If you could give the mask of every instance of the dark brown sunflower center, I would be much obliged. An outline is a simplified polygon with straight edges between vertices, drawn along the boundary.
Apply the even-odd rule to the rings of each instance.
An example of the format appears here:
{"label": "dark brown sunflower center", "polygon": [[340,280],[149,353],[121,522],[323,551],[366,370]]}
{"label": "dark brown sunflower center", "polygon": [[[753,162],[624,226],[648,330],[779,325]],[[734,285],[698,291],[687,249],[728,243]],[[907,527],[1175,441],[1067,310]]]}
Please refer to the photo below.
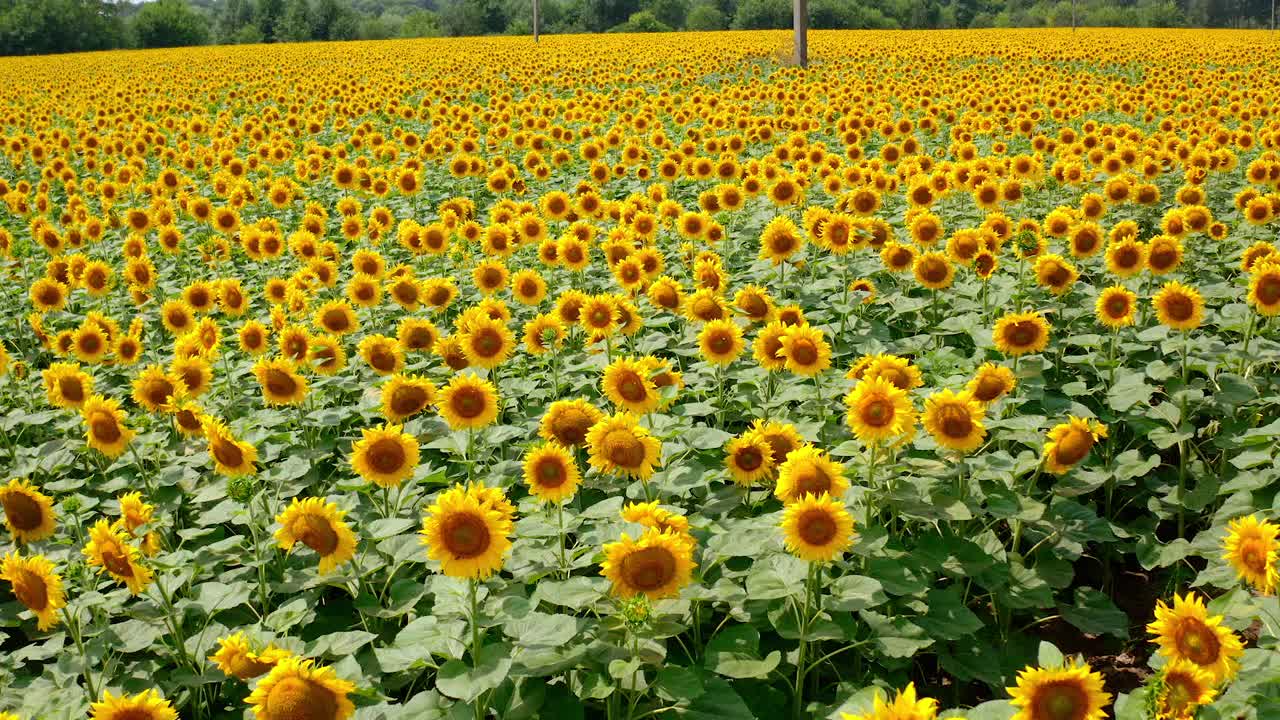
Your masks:
{"label": "dark brown sunflower center", "polygon": [[317,684],[298,677],[285,677],[273,685],[264,702],[265,716],[271,720],[336,720],[338,711],[337,699],[331,691]]}
{"label": "dark brown sunflower center", "polygon": [[73,403],[78,403],[84,401],[84,389],[82,383],[76,378],[63,377],[58,379],[58,386],[60,394],[67,400]]}
{"label": "dark brown sunflower center", "polygon": [[121,577],[132,577],[134,573],[133,568],[122,548],[116,546],[112,546],[102,550],[102,565],[113,575]]}
{"label": "dark brown sunflower center", "polygon": [[552,433],[560,443],[570,446],[577,446],[584,442],[587,433],[592,423],[592,419],[579,411],[568,411],[553,419],[551,425]]}
{"label": "dark brown sunflower center", "polygon": [[1256,295],[1260,304],[1266,306],[1271,306],[1280,303],[1280,276],[1273,275],[1266,275],[1260,279],[1257,286]]}
{"label": "dark brown sunflower center", "polygon": [[545,488],[552,489],[562,486],[568,480],[563,464],[560,459],[551,457],[542,459],[537,463],[535,474],[538,485]]}
{"label": "dark brown sunflower center", "polygon": [[15,595],[22,604],[33,611],[39,611],[45,609],[48,604],[48,589],[43,579],[37,574],[25,569],[20,569],[13,580],[13,591]]}
{"label": "dark brown sunflower center", "polygon": [[1046,720],[1084,720],[1088,713],[1088,697],[1084,689],[1075,683],[1056,682],[1047,685],[1038,691],[1033,699],[1034,716]]}
{"label": "dark brown sunflower center", "polygon": [[95,355],[99,353],[103,347],[103,340],[101,336],[91,333],[80,336],[79,345],[81,351],[86,354]]}
{"label": "dark brown sunflower center", "polygon": [[341,332],[350,328],[350,321],[348,316],[342,309],[331,309],[326,311],[323,317],[323,324],[330,332]]}
{"label": "dark brown sunflower center", "polygon": [[794,476],[794,484],[795,488],[793,492],[794,497],[800,497],[806,494],[820,495],[825,492],[830,492],[832,480],[820,467],[811,464],[798,470]]}
{"label": "dark brown sunflower center", "polygon": [[299,517],[293,521],[291,530],[295,537],[318,554],[324,556],[330,555],[337,549],[339,542],[338,535],[328,520],[319,516],[307,514]]}
{"label": "dark brown sunflower center", "polygon": [[211,442],[210,448],[214,457],[221,465],[231,468],[237,468],[243,464],[244,460],[244,454],[236,443],[230,441],[222,438],[218,438]]}
{"label": "dark brown sunflower center", "polygon": [[791,360],[796,364],[802,366],[809,366],[815,364],[819,358],[819,352],[814,342],[807,339],[798,339],[792,343],[790,354]]}
{"label": "dark brown sunflower center", "polygon": [[105,443],[114,443],[122,437],[122,431],[114,416],[105,412],[95,412],[89,422],[90,429],[96,439]]}
{"label": "dark brown sunflower center", "polygon": [[1020,321],[1011,325],[1006,333],[1006,338],[1015,348],[1027,348],[1036,344],[1040,337],[1040,328],[1034,322],[1028,321]]}
{"label": "dark brown sunflower center", "polygon": [[503,349],[504,342],[502,336],[495,330],[490,328],[486,328],[472,335],[472,348],[479,356],[488,358],[495,356]]}
{"label": "dark brown sunflower center", "polygon": [[427,405],[428,397],[424,389],[417,386],[410,385],[396,388],[392,394],[389,405],[394,413],[401,416],[413,415],[422,410]]}
{"label": "dark brown sunflower center", "polygon": [[712,353],[719,355],[725,355],[732,351],[734,343],[732,335],[726,332],[720,331],[716,331],[709,336],[707,344]]}
{"label": "dark brown sunflower center", "polygon": [[608,432],[605,436],[603,442],[607,457],[612,463],[621,467],[631,469],[640,467],[643,463],[645,458],[645,448],[642,442],[631,432],[625,429],[615,429]]}
{"label": "dark brown sunflower center", "polygon": [[632,552],[623,559],[621,570],[627,584],[643,592],[654,591],[669,583],[676,573],[676,561],[669,549],[658,547],[649,547]]}
{"label": "dark brown sunflower center", "polygon": [[861,419],[864,424],[876,428],[887,426],[892,422],[894,415],[894,405],[884,398],[876,398],[862,406]]}
{"label": "dark brown sunflower center", "polygon": [[1130,303],[1127,297],[1119,295],[1115,295],[1108,298],[1105,306],[1107,312],[1110,317],[1117,319],[1123,318],[1128,314],[1130,307]]}
{"label": "dark brown sunflower center", "polygon": [[1005,387],[1004,383],[1000,378],[990,375],[980,377],[974,391],[974,397],[981,402],[989,402],[997,398],[1005,392]]}
{"label": "dark brown sunflower center", "polygon": [[797,533],[806,544],[816,546],[824,546],[833,540],[837,534],[838,529],[835,521],[828,512],[820,509],[811,509],[802,514],[797,523]]}
{"label": "dark brown sunflower center", "polygon": [[748,472],[754,471],[758,469],[763,465],[764,459],[763,454],[757,449],[753,447],[746,447],[741,449],[735,454],[734,459],[735,464],[741,469]]}
{"label": "dark brown sunflower center", "polygon": [[369,355],[369,363],[375,369],[384,372],[390,372],[396,368],[396,356],[387,347],[379,346],[372,349]]}
{"label": "dark brown sunflower center", "polygon": [[451,404],[454,412],[461,417],[468,419],[477,417],[483,413],[486,403],[484,394],[479,390],[467,387],[461,389],[453,395]]}
{"label": "dark brown sunflower center", "polygon": [[1095,441],[1091,433],[1078,429],[1072,429],[1058,442],[1056,452],[1057,460],[1064,465],[1073,465],[1081,461],[1089,454]]}
{"label": "dark brown sunflower center", "polygon": [[620,395],[629,402],[636,403],[644,401],[647,397],[642,378],[634,372],[626,371],[619,379],[616,386]]}
{"label": "dark brown sunflower center", "polygon": [[404,466],[407,460],[403,446],[395,439],[385,438],[377,441],[368,449],[367,456],[370,465],[380,473],[392,473],[401,470]]}
{"label": "dark brown sunflower center", "polygon": [[43,520],[43,513],[40,506],[34,499],[22,492],[9,491],[0,496],[0,501],[8,521],[16,529],[22,531],[29,531],[38,528]]}
{"label": "dark brown sunflower center", "polygon": [[1162,248],[1151,250],[1149,257],[1149,263],[1153,269],[1164,270],[1171,268],[1176,264],[1177,258],[1176,251],[1170,248],[1160,247]]}
{"label": "dark brown sunflower center", "polygon": [[466,513],[457,513],[447,519],[443,534],[444,543],[450,554],[459,559],[465,560],[479,556],[487,551],[491,542],[490,532],[483,519],[477,515]]}
{"label": "dark brown sunflower center", "polygon": [[935,259],[928,259],[921,265],[921,275],[927,282],[936,283],[942,282],[947,277],[947,269],[946,265],[943,261]]}
{"label": "dark brown sunflower center", "polygon": [[1204,666],[1216,663],[1219,659],[1221,648],[1217,635],[1200,621],[1194,618],[1183,619],[1181,626],[1176,635],[1176,645],[1179,653],[1185,656],[1198,665]]}
{"label": "dark brown sunflower center", "polygon": [[288,397],[294,394],[298,387],[296,381],[286,372],[273,368],[266,370],[265,377],[265,386],[270,394],[276,397]]}
{"label": "dark brown sunflower center", "polygon": [[1172,320],[1182,322],[1191,319],[1194,314],[1194,304],[1190,298],[1181,294],[1175,294],[1166,298],[1164,304],[1166,312]]}
{"label": "dark brown sunflower center", "polygon": [[943,434],[949,438],[960,439],[968,437],[973,429],[973,423],[970,414],[965,408],[955,405],[947,405],[939,409],[939,426]]}

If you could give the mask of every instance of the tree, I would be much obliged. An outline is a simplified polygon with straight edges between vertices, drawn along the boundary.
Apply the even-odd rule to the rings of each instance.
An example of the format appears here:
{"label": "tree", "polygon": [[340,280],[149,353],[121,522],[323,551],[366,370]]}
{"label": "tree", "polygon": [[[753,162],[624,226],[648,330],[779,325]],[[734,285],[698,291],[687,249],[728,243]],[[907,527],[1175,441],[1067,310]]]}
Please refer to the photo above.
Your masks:
{"label": "tree", "polygon": [[278,39],[287,42],[300,42],[313,39],[314,25],[309,0],[287,0],[277,34]]}
{"label": "tree", "polygon": [[283,18],[284,12],[284,0],[257,0],[255,16],[255,23],[266,41],[273,41],[278,39],[279,26]]}
{"label": "tree", "polygon": [[792,3],[788,0],[740,0],[733,22],[733,29],[775,29],[792,27]]}
{"label": "tree", "polygon": [[113,4],[97,0],[10,0],[0,3],[0,51],[4,54],[32,54],[68,52],[116,48],[124,45],[124,28]]}
{"label": "tree", "polygon": [[684,27],[689,10],[688,0],[648,0],[642,7],[650,12],[661,23],[675,29]]}
{"label": "tree", "polygon": [[400,37],[408,38],[435,37],[442,35],[442,31],[437,13],[427,10],[418,10],[408,15],[401,26],[400,31]]}
{"label": "tree", "polygon": [[220,42],[233,42],[243,28],[253,23],[254,17],[253,7],[250,0],[226,0],[217,20],[217,36]]}
{"label": "tree", "polygon": [[318,0],[312,13],[313,23],[313,38],[321,40],[347,40],[354,39],[357,35],[359,22],[359,18],[350,6],[335,0]]}
{"label": "tree", "polygon": [[149,48],[156,47],[174,47],[206,44],[209,37],[209,29],[207,20],[202,14],[196,11],[184,0],[158,0],[142,7],[132,19],[131,28],[134,40],[139,47]]}
{"label": "tree", "polygon": [[727,24],[724,14],[715,6],[711,4],[700,4],[693,7],[688,14],[686,21],[687,30],[706,31],[726,30]]}

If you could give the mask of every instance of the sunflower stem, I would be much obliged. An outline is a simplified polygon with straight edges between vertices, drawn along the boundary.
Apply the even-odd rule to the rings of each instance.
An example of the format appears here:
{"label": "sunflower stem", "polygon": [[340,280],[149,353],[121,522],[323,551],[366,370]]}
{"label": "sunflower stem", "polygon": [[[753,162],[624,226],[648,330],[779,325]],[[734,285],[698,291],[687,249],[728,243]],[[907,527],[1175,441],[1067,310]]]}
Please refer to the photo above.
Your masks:
{"label": "sunflower stem", "polygon": [[816,563],[810,563],[809,571],[805,583],[803,609],[799,618],[799,638],[797,651],[796,670],[793,698],[793,717],[797,720],[804,720],[804,695],[806,672],[806,654],[808,642],[808,633],[810,621],[810,611],[813,600],[813,594]]}
{"label": "sunflower stem", "polygon": [[865,513],[864,528],[869,528],[872,522],[874,515],[874,510],[873,495],[875,488],[874,481],[876,468],[878,459],[879,443],[874,441],[870,446],[869,450],[870,454],[868,465],[867,482],[867,488],[864,494]]}
{"label": "sunflower stem", "polygon": [[1240,375],[1245,376],[1249,361],[1249,349],[1256,322],[1257,312],[1249,312],[1249,321],[1244,336],[1241,360],[1239,370]]}
{"label": "sunflower stem", "polygon": [[82,671],[91,702],[97,702],[98,694],[92,675],[92,671],[85,647],[78,616],[72,616],[65,605],[60,611],[70,634],[81,658],[82,666]]}
{"label": "sunflower stem", "polygon": [[467,467],[467,480],[468,484],[473,482],[475,474],[474,441],[474,428],[467,428],[467,441],[464,456],[464,462]]}
{"label": "sunflower stem", "polygon": [[[1178,537],[1184,537],[1186,528],[1185,505],[1184,495],[1189,465],[1188,458],[1188,448],[1186,440],[1180,440],[1178,444],[1179,448],[1178,491],[1177,525]],[[1179,425],[1187,420],[1187,393],[1189,381],[1189,372],[1188,361],[1190,332],[1185,332],[1182,352],[1182,383],[1180,407]]]}
{"label": "sunflower stem", "polygon": [[[481,655],[483,636],[480,624],[478,592],[480,581],[476,579],[472,579],[469,584],[469,600],[470,612],[469,617],[472,634],[472,643],[471,648],[473,667],[478,671],[481,661]],[[482,720],[487,714],[483,696],[476,699],[475,712],[475,720]]]}
{"label": "sunflower stem", "polygon": [[564,506],[563,499],[556,503],[558,532],[559,538],[559,555],[561,570],[565,580],[569,579],[570,574],[570,569],[567,561],[563,512]]}
{"label": "sunflower stem", "polygon": [[1108,352],[1108,388],[1114,385],[1115,371],[1116,366],[1115,361],[1115,355],[1117,347],[1119,327],[1112,329]]}
{"label": "sunflower stem", "polygon": [[[1010,552],[1017,552],[1023,528],[1023,522],[1018,518],[1015,522],[1010,548]],[[1030,497],[1035,488],[1043,467],[1043,461],[1041,461],[1032,475],[1024,494],[1025,496]]]}

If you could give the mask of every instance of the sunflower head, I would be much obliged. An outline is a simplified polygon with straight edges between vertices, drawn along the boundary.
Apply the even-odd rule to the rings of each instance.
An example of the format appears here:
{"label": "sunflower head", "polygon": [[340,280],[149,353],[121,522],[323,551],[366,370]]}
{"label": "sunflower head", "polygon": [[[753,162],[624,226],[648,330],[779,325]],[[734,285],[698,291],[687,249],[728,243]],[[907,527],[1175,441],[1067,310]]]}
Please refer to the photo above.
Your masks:
{"label": "sunflower head", "polygon": [[1238,658],[1244,653],[1240,638],[1230,629],[1223,626],[1221,616],[1210,616],[1202,598],[1190,592],[1183,596],[1175,595],[1173,605],[1169,606],[1162,600],[1157,602],[1154,621],[1148,624],[1147,629],[1159,647],[1159,653],[1170,660],[1185,660],[1211,675],[1216,686],[1234,676],[1239,668]]}
{"label": "sunflower head", "polygon": [[214,463],[216,472],[229,477],[237,477],[253,474],[256,470],[257,450],[252,444],[237,440],[222,420],[204,414],[200,419],[202,432],[207,441],[209,454]]}
{"label": "sunflower head", "polygon": [[932,395],[926,400],[923,418],[923,425],[939,446],[961,453],[969,453],[981,445],[986,433],[983,423],[983,406],[966,391],[955,393],[949,390],[943,390]]}
{"label": "sunflower head", "polygon": [[868,377],[864,376],[844,398],[847,408],[846,423],[857,438],[866,444],[875,444],[905,436],[914,429],[916,421],[916,411],[907,392],[883,376]]}
{"label": "sunflower head", "polygon": [[419,461],[419,444],[415,437],[404,432],[401,425],[385,424],[380,427],[363,429],[361,439],[352,445],[351,462],[356,472],[367,481],[384,488],[398,486],[405,480],[411,477]]}
{"label": "sunflower head", "polygon": [[52,498],[42,493],[33,485],[23,479],[11,479],[8,484],[0,487],[0,506],[3,510],[5,523],[14,539],[23,543],[37,542],[51,537],[56,530],[56,515],[54,511]]}
{"label": "sunflower head", "polygon": [[1104,692],[1103,677],[1087,665],[1069,664],[1058,668],[1038,668],[1028,667],[1018,674],[1016,686],[1008,688],[1012,704],[1019,709],[1013,720],[1102,720],[1106,715],[1103,708],[1110,702],[1111,694]]}
{"label": "sunflower head", "polygon": [[993,342],[999,350],[1007,355],[1016,356],[1044,351],[1048,344],[1050,329],[1048,322],[1037,312],[1029,312],[1008,314],[1002,317],[996,322],[993,332]]}
{"label": "sunflower head", "polygon": [[1280,533],[1280,525],[1266,521],[1259,521],[1255,514],[1234,519],[1229,522],[1227,535],[1224,541],[1225,551],[1224,557],[1236,571],[1238,576],[1264,594],[1274,594],[1280,583],[1280,544],[1276,541]]}
{"label": "sunflower head", "polygon": [[832,498],[827,492],[816,494],[807,493],[785,507],[781,525],[787,549],[801,559],[811,562],[828,562],[844,552],[854,542],[853,520],[841,502]]}
{"label": "sunflower head", "polygon": [[782,359],[787,370],[797,375],[808,377],[816,375],[829,367],[832,351],[821,330],[806,323],[800,325],[788,326],[779,339],[780,348],[776,354]]}
{"label": "sunflower head", "polygon": [[275,518],[280,527],[275,534],[275,538],[279,546],[290,553],[299,542],[312,550],[320,557],[319,572],[326,573],[351,560],[355,553],[357,538],[344,519],[345,511],[339,509],[336,504],[320,498],[294,499],[289,506]]}
{"label": "sunflower head", "polygon": [[725,447],[725,465],[731,477],[737,484],[748,487],[772,475],[775,468],[771,445],[757,433],[748,432],[729,441]]}
{"label": "sunflower head", "polygon": [[977,369],[974,376],[966,386],[966,390],[980,403],[989,404],[998,400],[1013,390],[1016,386],[1016,379],[1013,373],[1009,368],[991,363],[986,363]]}
{"label": "sunflower head", "polygon": [[265,678],[259,681],[254,690],[244,701],[252,707],[257,720],[347,720],[354,712],[354,706],[347,696],[355,689],[353,684],[338,677],[332,668],[314,665],[313,661],[295,657],[287,657],[278,661]]}
{"label": "sunflower head", "polygon": [[709,362],[720,365],[728,365],[740,355],[745,345],[742,331],[739,325],[731,319],[720,319],[707,322],[699,332],[698,339],[701,352],[704,358]]}
{"label": "sunflower head", "polygon": [[470,374],[456,374],[441,391],[436,403],[439,413],[453,430],[481,428],[490,425],[498,418],[499,398],[496,390],[492,383]]}
{"label": "sunflower head", "polygon": [[1204,301],[1197,289],[1172,280],[1164,285],[1152,298],[1152,303],[1155,308],[1160,322],[1172,329],[1187,331],[1199,327],[1204,317]]}
{"label": "sunflower head", "polygon": [[876,692],[871,712],[861,715],[842,714],[842,720],[935,720],[939,703],[932,698],[918,698],[914,683],[909,684],[890,701],[880,692]]}
{"label": "sunflower head", "polygon": [[588,430],[604,417],[604,413],[584,399],[558,400],[550,405],[542,417],[539,427],[539,435],[545,439],[554,441],[566,447],[574,447],[582,445],[587,441]]}
{"label": "sunflower head", "polygon": [[100,519],[89,531],[89,541],[82,551],[89,566],[99,568],[99,572],[106,572],[117,581],[126,585],[132,594],[137,595],[154,580],[152,571],[139,563],[139,549],[130,543],[131,539],[123,528],[114,525],[105,519]]}
{"label": "sunflower head", "polygon": [[652,600],[675,596],[691,579],[692,571],[696,565],[692,559],[693,545],[675,532],[648,528],[637,541],[624,533],[618,542],[608,543],[603,548],[605,559],[602,565],[602,574],[611,581],[613,594],[627,599],[641,594]]}
{"label": "sunflower head", "polygon": [[178,720],[178,713],[171,703],[165,699],[154,689],[148,689],[139,694],[114,696],[109,690],[104,691],[101,701],[92,703],[90,710],[90,720]]}
{"label": "sunflower head", "polygon": [[849,483],[844,474],[844,466],[828,457],[826,453],[812,446],[805,445],[790,452],[778,468],[778,480],[773,493],[785,504],[790,504],[798,501],[807,495],[817,495],[826,494],[836,498],[841,498],[849,488]]}
{"label": "sunflower head", "polygon": [[456,485],[440,494],[426,512],[421,532],[423,544],[427,547],[428,557],[441,563],[441,572],[451,577],[484,579],[501,569],[506,554],[511,548],[510,535],[513,531],[514,512],[500,490],[487,488],[482,483],[468,486]]}
{"label": "sunflower head", "polygon": [[636,416],[626,412],[600,418],[588,431],[586,439],[589,451],[589,461],[591,465],[605,472],[646,480],[653,474],[661,452],[661,441],[639,424]]}
{"label": "sunflower head", "polygon": [[1072,416],[1066,422],[1057,425],[1049,431],[1043,453],[1045,468],[1055,474],[1064,474],[1081,462],[1088,456],[1096,442],[1100,439],[1106,437],[1107,431],[1105,426],[1098,422]]}
{"label": "sunflower head", "polygon": [[0,579],[9,582],[14,596],[36,617],[39,630],[44,631],[58,624],[58,611],[66,604],[62,581],[51,562],[41,555],[23,557],[15,553],[8,553],[0,559]]}
{"label": "sunflower head", "polygon": [[580,473],[572,454],[564,447],[555,442],[546,442],[527,452],[524,459],[523,468],[525,482],[530,492],[542,502],[561,502],[572,497],[581,481]]}

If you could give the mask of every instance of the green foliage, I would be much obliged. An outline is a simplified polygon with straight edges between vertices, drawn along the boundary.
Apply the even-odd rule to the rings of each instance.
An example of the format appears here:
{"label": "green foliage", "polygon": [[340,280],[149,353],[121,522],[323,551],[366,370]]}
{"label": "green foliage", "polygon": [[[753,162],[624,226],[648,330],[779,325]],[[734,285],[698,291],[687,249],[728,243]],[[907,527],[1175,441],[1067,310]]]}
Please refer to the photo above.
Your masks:
{"label": "green foliage", "polygon": [[124,28],[117,14],[117,6],[102,0],[10,0],[0,4],[0,53],[8,55],[53,53],[108,49],[122,46],[124,42]]}
{"label": "green foliage", "polygon": [[726,30],[727,24],[725,16],[719,9],[712,4],[701,3],[693,7],[688,14],[686,24],[687,30],[704,31]]}
{"label": "green foliage", "polygon": [[131,32],[135,43],[140,47],[173,47],[205,44],[209,37],[209,27],[208,20],[183,0],[160,0],[145,6],[135,15],[130,24]]}
{"label": "green foliage", "polygon": [[658,20],[650,10],[642,10],[631,15],[626,23],[620,24],[610,29],[610,32],[645,33],[670,31],[672,28]]}

